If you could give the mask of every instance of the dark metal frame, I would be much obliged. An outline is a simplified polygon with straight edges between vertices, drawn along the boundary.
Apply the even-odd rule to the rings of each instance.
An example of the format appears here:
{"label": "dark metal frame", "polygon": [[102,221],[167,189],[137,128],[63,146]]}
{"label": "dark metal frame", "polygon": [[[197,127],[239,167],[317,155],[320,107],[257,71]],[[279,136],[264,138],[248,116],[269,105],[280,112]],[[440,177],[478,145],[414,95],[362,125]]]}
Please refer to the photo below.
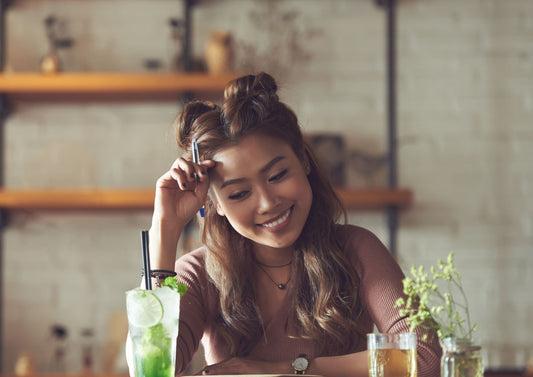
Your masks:
{"label": "dark metal frame", "polygon": [[[194,0],[183,0],[184,12],[184,36],[183,51],[184,71],[188,72],[192,71],[192,65],[191,44],[192,24],[192,20],[191,13]],[[192,100],[193,96],[192,92],[184,92],[182,95],[182,105],[184,105]]]}
{"label": "dark metal frame", "polygon": [[[385,8],[386,14],[387,43],[386,50],[387,76],[387,120],[388,142],[388,186],[393,189],[398,187],[397,172],[397,135],[396,110],[397,106],[396,95],[396,10],[397,0],[375,0],[377,5]],[[389,250],[393,256],[397,257],[398,208],[395,206],[387,206],[387,222],[389,234]]]}
{"label": "dark metal frame", "polygon": [[[4,296],[3,271],[4,267],[3,260],[3,229],[7,223],[7,215],[5,209],[0,209],[0,372],[3,372],[3,328],[2,326],[4,314]],[[2,188],[4,184],[4,164],[5,160],[4,137],[4,120],[8,113],[8,109],[5,95],[0,92],[0,188]],[[11,2],[10,0],[0,0],[0,72],[3,72],[5,66],[6,44],[6,28],[5,24],[6,20],[5,13]]]}
{"label": "dark metal frame", "polygon": [[[397,128],[396,119],[396,41],[396,0],[388,0],[387,11],[387,75],[388,91],[387,96],[388,118],[388,138],[389,160],[389,188],[397,188],[398,184],[397,179],[397,136],[396,132]],[[390,205],[387,210],[390,242],[390,251],[396,257],[397,250],[398,208]]]}

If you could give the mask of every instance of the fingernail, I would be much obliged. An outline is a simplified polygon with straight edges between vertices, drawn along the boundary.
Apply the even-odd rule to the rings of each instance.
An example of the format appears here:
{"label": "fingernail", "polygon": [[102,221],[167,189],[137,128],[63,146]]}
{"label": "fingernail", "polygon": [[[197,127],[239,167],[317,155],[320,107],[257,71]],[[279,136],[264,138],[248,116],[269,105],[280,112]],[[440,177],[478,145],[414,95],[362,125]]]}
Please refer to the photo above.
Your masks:
{"label": "fingernail", "polygon": [[190,178],[195,178],[195,174],[193,173],[191,173],[190,176]]}
{"label": "fingernail", "polygon": [[182,187],[185,188],[187,187],[185,183],[182,183]]}
{"label": "fingernail", "polygon": [[203,374],[208,374],[209,372],[209,370],[207,369],[203,371]]}
{"label": "fingernail", "polygon": [[202,175],[206,175],[207,174],[206,171],[201,171],[200,174]]}

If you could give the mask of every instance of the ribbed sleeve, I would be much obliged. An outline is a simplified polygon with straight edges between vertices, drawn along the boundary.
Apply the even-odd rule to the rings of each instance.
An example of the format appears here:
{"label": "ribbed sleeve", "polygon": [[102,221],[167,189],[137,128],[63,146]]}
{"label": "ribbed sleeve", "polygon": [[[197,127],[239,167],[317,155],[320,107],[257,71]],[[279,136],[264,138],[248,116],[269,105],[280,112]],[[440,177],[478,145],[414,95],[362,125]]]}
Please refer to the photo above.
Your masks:
{"label": "ribbed sleeve", "polygon": [[[348,233],[347,242],[345,247],[352,257],[352,262],[360,278],[360,296],[364,309],[380,333],[394,333],[409,332],[409,326],[406,322],[404,317],[400,316],[398,308],[394,307],[396,300],[403,295],[403,288],[402,281],[404,275],[400,267],[387,249],[375,235],[362,228],[347,225],[344,230]],[[439,375],[441,349],[436,334],[429,334],[429,342],[422,341],[422,329],[416,330],[418,340],[417,349],[418,377],[434,377]]]}
{"label": "ribbed sleeve", "polygon": [[180,315],[176,362],[176,374],[181,374],[186,368],[197,351],[206,326],[209,303],[212,302],[209,291],[214,289],[207,281],[205,273],[203,253],[198,250],[187,254],[178,260],[175,267],[179,281],[187,285],[188,289],[187,293],[180,299]]}

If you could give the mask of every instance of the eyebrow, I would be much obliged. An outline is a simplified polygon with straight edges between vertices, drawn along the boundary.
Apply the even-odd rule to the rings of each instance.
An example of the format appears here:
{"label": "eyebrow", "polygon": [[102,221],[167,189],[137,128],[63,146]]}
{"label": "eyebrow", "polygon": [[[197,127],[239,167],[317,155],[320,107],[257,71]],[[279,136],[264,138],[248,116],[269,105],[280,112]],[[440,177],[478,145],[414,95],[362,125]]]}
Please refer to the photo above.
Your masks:
{"label": "eyebrow", "polygon": [[[266,172],[268,170],[277,163],[286,158],[283,156],[277,156],[270,161],[263,167],[261,168],[259,172],[262,173]],[[237,179],[233,179],[225,181],[221,184],[220,189],[222,189],[227,186],[233,184],[241,183],[241,182],[245,181],[245,178],[235,178]]]}

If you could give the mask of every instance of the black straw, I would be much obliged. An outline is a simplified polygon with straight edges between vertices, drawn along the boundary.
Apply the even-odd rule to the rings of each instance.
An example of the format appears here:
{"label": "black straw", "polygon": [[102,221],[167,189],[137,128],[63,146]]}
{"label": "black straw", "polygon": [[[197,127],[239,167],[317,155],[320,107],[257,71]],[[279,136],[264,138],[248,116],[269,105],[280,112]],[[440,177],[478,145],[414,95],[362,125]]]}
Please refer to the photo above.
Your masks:
{"label": "black straw", "polygon": [[148,231],[144,230],[142,231],[141,232],[141,236],[143,256],[143,265],[144,269],[145,285],[147,290],[151,290],[152,289],[150,276],[150,269],[149,248],[149,244]]}

